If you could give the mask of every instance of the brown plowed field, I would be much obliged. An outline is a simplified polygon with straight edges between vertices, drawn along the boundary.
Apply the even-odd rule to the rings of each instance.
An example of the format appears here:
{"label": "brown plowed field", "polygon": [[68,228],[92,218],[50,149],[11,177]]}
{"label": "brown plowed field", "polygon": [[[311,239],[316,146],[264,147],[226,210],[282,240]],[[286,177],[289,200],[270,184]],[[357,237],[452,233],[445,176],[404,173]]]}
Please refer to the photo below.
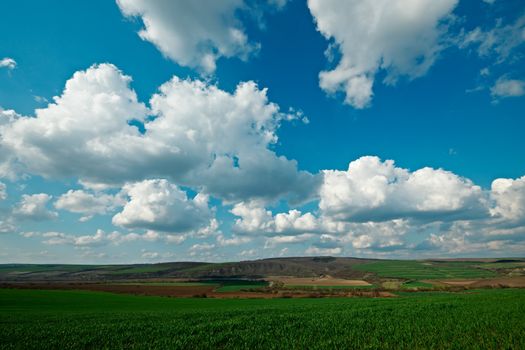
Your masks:
{"label": "brown plowed field", "polygon": [[167,286],[133,285],[103,284],[95,283],[2,283],[0,288],[35,289],[44,290],[81,290],[106,292],[139,295],[177,297],[201,297],[224,298],[295,298],[322,297],[394,297],[394,294],[387,292],[380,292],[366,291],[362,292],[346,291],[340,291],[333,293],[315,293],[302,291],[252,292],[214,292],[215,286]]}
{"label": "brown plowed field", "polygon": [[77,290],[98,291],[129,294],[140,295],[164,296],[185,297],[189,297],[212,293],[216,286],[160,286],[125,284],[110,284],[88,283],[25,283],[13,284],[1,284],[0,287],[5,288],[34,289],[59,290]]}

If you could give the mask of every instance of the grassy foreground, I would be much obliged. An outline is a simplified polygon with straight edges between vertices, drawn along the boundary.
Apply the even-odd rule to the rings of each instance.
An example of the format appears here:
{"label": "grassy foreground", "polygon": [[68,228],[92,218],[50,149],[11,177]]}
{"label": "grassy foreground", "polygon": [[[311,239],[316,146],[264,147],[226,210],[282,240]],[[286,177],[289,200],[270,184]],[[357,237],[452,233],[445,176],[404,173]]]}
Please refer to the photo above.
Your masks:
{"label": "grassy foreground", "polygon": [[406,293],[397,298],[381,299],[352,298],[342,299],[275,299],[271,300],[181,299],[119,295],[95,292],[20,290],[0,289],[0,348],[44,349],[49,348],[63,349],[84,348],[271,348],[295,349],[338,348],[447,348],[465,349],[476,348],[525,349],[525,291],[509,289],[476,291],[470,294],[430,293]]}

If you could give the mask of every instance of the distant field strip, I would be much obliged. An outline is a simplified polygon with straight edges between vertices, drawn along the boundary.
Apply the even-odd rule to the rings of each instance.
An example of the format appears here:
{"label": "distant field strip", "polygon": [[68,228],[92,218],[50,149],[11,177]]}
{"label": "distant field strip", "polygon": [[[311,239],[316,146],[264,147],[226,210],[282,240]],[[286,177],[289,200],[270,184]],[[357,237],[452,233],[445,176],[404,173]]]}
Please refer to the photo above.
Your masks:
{"label": "distant field strip", "polygon": [[380,261],[356,265],[354,269],[361,271],[374,273],[380,277],[400,278],[420,280],[421,279],[452,279],[456,278],[461,279],[490,277],[497,276],[494,272],[478,268],[472,267],[463,263],[456,264],[451,262],[443,263],[431,263],[423,261]]}
{"label": "distant field strip", "polygon": [[0,349],[80,349],[129,348],[152,349],[335,349],[365,348],[372,349],[447,349],[525,349],[525,290],[497,289],[459,293],[407,293],[398,298],[372,299],[367,298],[289,299],[252,300],[242,299],[185,299],[120,295],[98,292],[22,290],[0,289]]}

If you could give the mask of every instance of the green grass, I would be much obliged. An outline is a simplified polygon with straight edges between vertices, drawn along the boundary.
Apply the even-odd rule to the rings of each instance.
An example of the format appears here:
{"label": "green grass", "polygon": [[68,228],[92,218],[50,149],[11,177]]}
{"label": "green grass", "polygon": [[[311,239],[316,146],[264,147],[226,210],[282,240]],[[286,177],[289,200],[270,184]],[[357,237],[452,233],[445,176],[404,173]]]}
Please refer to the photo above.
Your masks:
{"label": "green grass", "polygon": [[184,299],[120,295],[96,292],[17,290],[0,289],[0,349],[98,349],[109,348],[230,349],[335,349],[360,348],[443,349],[447,348],[464,349],[525,349],[525,291],[512,289],[477,291],[473,293],[408,293],[403,297],[378,299],[356,298],[244,300],[240,299]]}
{"label": "green grass", "polygon": [[379,261],[355,265],[354,269],[362,271],[374,273],[380,277],[411,279],[417,280],[420,279],[455,279],[492,277],[498,275],[494,272],[473,267],[464,263],[446,262],[448,263],[440,263],[421,261]]}

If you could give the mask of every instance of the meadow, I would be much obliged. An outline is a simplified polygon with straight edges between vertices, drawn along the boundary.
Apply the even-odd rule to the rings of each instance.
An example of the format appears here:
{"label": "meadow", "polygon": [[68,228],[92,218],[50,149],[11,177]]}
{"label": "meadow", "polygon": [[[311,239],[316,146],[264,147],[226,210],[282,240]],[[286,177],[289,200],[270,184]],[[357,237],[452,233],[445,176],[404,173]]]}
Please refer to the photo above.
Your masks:
{"label": "meadow", "polygon": [[210,299],[150,297],[81,291],[57,291],[0,289],[0,348],[4,349],[153,348],[187,349],[226,348],[280,349],[385,348],[475,349],[479,348],[506,349],[525,349],[525,289],[496,289],[472,290],[462,293],[428,292],[398,292],[398,297],[386,298]]}

